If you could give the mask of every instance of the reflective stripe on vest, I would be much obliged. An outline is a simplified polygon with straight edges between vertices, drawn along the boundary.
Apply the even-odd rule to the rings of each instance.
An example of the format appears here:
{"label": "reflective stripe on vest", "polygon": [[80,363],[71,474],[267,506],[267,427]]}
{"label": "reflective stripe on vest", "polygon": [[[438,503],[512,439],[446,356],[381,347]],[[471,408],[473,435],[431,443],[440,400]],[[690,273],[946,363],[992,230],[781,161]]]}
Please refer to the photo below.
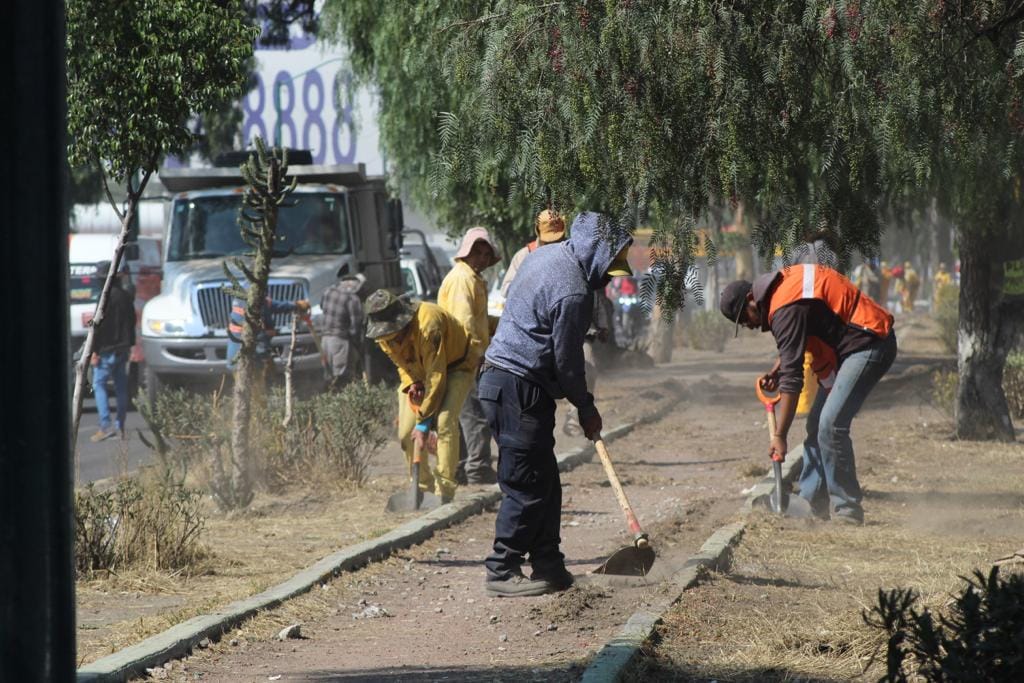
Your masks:
{"label": "reflective stripe on vest", "polygon": [[769,326],[777,310],[785,306],[802,300],[815,299],[823,301],[845,324],[873,334],[881,338],[886,338],[892,330],[893,316],[884,308],[865,295],[840,273],[824,266],[812,264],[798,264],[782,270],[782,277],[770,298],[768,316]]}

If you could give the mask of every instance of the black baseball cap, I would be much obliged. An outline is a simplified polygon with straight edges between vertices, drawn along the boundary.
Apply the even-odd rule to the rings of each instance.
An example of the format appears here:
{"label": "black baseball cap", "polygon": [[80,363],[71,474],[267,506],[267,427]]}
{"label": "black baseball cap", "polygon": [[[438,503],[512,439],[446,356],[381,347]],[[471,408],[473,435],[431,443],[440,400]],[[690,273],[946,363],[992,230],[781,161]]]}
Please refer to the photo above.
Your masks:
{"label": "black baseball cap", "polygon": [[734,323],[734,337],[738,335],[738,329],[740,318],[745,307],[748,293],[752,292],[752,283],[744,280],[738,280],[730,283],[722,290],[720,297],[720,310],[725,317]]}

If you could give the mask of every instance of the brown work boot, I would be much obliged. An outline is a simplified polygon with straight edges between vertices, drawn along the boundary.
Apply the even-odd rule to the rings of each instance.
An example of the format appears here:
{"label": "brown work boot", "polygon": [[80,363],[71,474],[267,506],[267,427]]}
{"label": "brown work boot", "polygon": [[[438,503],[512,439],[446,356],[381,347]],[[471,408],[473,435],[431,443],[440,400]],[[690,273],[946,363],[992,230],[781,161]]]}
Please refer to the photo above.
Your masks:
{"label": "brown work boot", "polygon": [[118,431],[114,429],[100,429],[90,437],[90,442],[96,443],[116,437],[118,435]]}

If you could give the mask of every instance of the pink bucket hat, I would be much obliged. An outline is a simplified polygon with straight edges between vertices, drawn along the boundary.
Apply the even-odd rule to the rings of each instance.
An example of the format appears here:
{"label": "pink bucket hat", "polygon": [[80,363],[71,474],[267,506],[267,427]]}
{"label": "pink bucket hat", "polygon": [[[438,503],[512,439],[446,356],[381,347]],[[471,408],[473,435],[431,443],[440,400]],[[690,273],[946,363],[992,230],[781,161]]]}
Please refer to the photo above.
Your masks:
{"label": "pink bucket hat", "polygon": [[493,259],[488,265],[488,267],[497,263],[501,260],[497,246],[491,238],[487,230],[482,227],[473,227],[467,231],[462,240],[454,259],[462,259],[468,256],[474,244],[478,241],[483,241],[491,247]]}

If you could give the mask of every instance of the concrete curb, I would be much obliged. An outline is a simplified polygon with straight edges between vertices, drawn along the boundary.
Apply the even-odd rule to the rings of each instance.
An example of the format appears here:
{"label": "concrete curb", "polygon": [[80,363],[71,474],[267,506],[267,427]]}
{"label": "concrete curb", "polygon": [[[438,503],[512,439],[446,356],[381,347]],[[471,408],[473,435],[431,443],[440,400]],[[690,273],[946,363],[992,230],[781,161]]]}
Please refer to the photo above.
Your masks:
{"label": "concrete curb", "polygon": [[[195,617],[129,647],[91,663],[78,670],[76,683],[97,683],[111,681],[124,681],[131,677],[144,674],[145,670],[186,655],[205,637],[215,641],[224,633],[261,611],[271,609],[289,599],[297,596],[341,573],[357,569],[369,563],[385,559],[396,551],[421,543],[431,537],[436,531],[449,527],[477,514],[501,500],[502,494],[496,486],[440,507],[406,523],[376,538],[344,548],[323,558],[284,582],[261,593],[233,603],[213,613]],[[629,434],[637,426],[658,420],[674,408],[677,402],[669,399],[663,406],[639,419],[604,432],[603,439],[611,441]],[[590,461],[595,453],[593,445],[589,444],[557,455],[559,470],[565,472]],[[678,394],[682,388],[673,382],[670,388]]]}
{"label": "concrete curb", "polygon": [[[681,570],[671,577],[669,583],[679,591],[675,596],[662,600],[634,613],[627,621],[622,630],[602,646],[582,675],[582,683],[614,683],[620,680],[627,667],[633,662],[653,635],[664,614],[682,598],[682,593],[696,586],[707,571],[726,571],[731,563],[732,549],[740,540],[744,532],[754,499],[771,491],[774,486],[774,477],[769,474],[751,490],[741,508],[743,519],[720,527],[706,540],[698,552],[689,558]],[[783,479],[789,483],[800,474],[803,453],[802,446],[789,452],[783,466]]]}

